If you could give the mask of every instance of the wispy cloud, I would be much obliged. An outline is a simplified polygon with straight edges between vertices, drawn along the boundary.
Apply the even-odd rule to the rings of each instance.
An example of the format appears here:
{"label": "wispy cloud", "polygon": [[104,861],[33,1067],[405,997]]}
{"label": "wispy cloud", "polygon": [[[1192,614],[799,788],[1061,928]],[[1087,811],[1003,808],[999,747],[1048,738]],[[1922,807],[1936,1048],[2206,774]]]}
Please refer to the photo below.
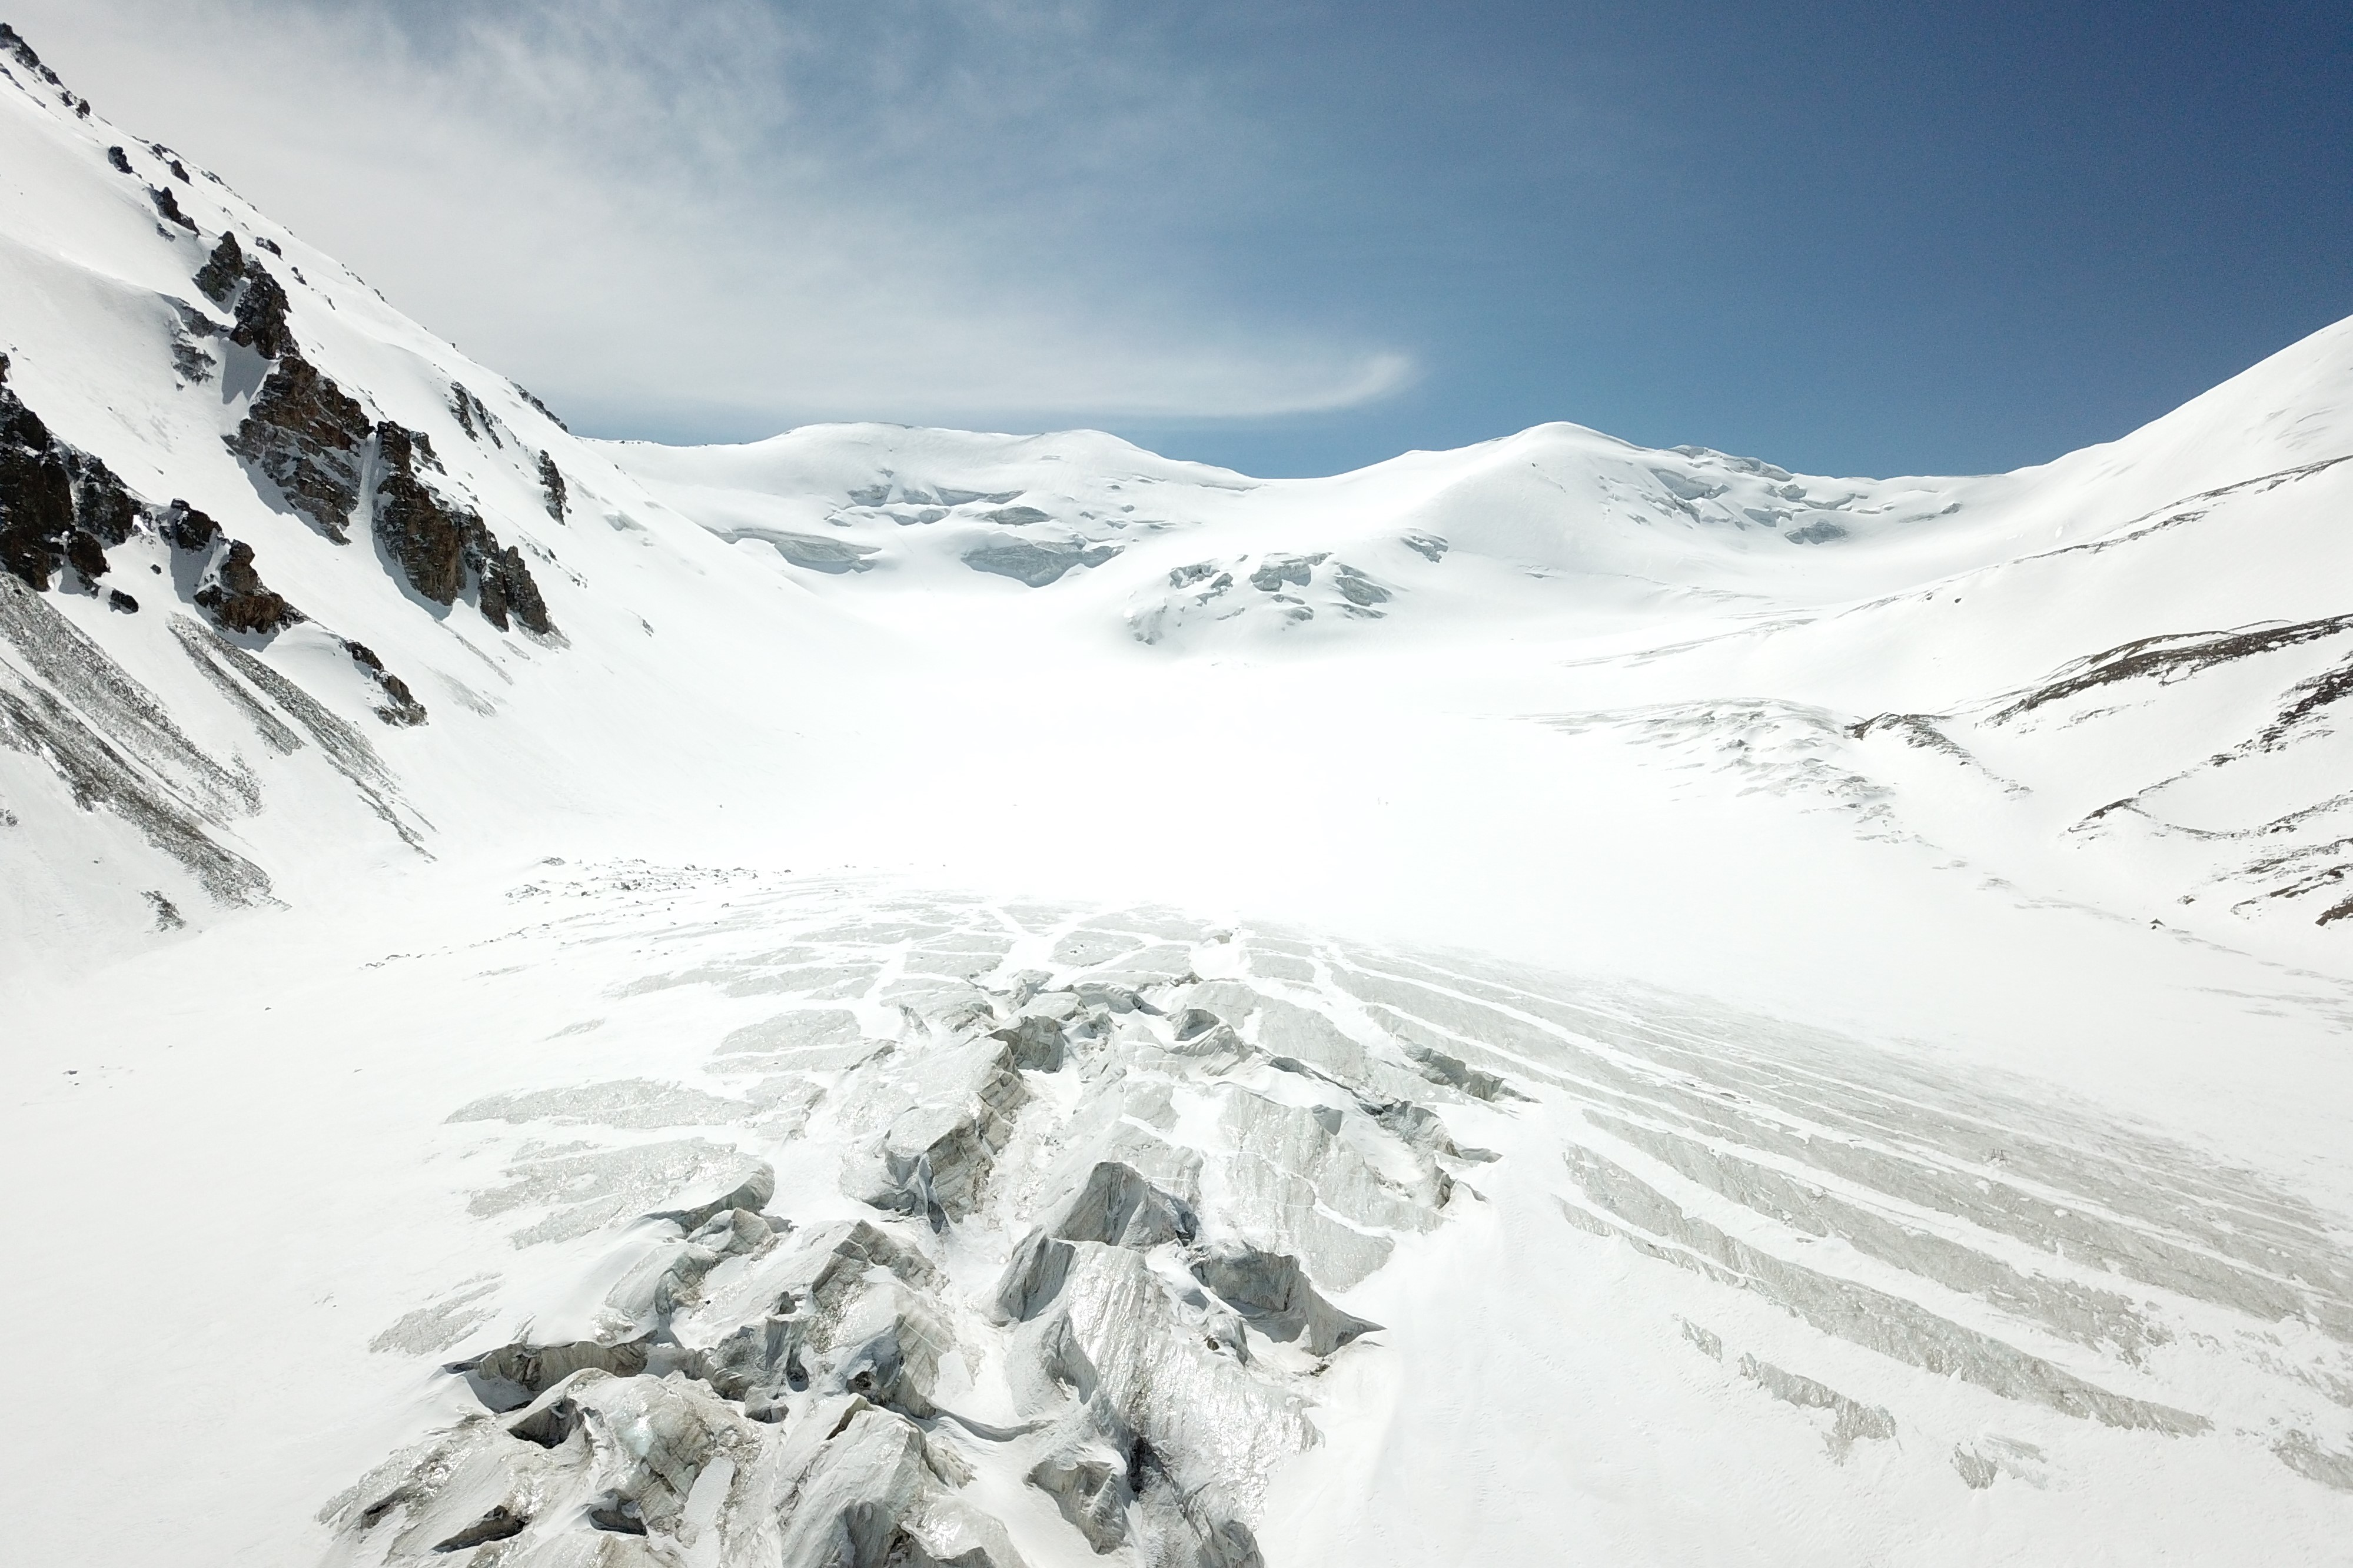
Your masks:
{"label": "wispy cloud", "polygon": [[1309,322],[1271,318],[1232,296],[1219,263],[1253,196],[1241,187],[1268,152],[1234,95],[1140,10],[1080,0],[879,0],[789,5],[733,0],[654,6],[620,0],[16,0],[19,26],[114,119],[184,147],[310,238],[338,252],[424,323],[608,428],[744,432],[806,418],[856,416],[963,422],[1260,417],[1345,407],[1378,397],[1412,379],[1412,361],[1390,346]]}

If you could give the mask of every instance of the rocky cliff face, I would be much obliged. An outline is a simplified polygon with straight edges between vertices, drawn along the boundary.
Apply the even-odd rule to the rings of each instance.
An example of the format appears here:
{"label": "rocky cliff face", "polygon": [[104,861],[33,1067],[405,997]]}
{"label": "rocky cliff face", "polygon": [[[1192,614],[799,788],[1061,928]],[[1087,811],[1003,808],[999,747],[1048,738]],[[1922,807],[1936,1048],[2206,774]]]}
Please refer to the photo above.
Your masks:
{"label": "rocky cliff face", "polygon": [[8,358],[0,354],[0,567],[30,587],[46,591],[58,573],[69,566],[87,582],[94,583],[108,574],[107,548],[125,543],[138,518],[138,506],[121,482],[100,460],[59,442],[7,385]]}
{"label": "rocky cliff face", "polygon": [[374,433],[377,471],[372,504],[375,535],[417,594],[448,607],[470,585],[482,617],[500,630],[508,630],[511,620],[541,635],[554,632],[544,599],[517,548],[501,545],[476,513],[444,501],[425,481],[419,470],[441,468],[427,437],[392,423],[382,423]]}

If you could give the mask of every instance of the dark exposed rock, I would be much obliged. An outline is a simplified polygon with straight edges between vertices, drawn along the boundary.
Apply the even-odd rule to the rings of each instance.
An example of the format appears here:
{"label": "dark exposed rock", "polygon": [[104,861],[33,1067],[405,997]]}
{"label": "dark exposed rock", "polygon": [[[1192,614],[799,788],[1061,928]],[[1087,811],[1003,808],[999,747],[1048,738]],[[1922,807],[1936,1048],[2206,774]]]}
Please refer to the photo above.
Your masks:
{"label": "dark exposed rock", "polygon": [[62,88],[63,84],[53,69],[45,65],[35,51],[9,24],[0,23],[0,51],[14,58],[22,66],[52,86]]}
{"label": "dark exposed rock", "polygon": [[167,165],[174,177],[184,183],[192,183],[187,171],[180,160],[175,157],[170,157]]}
{"label": "dark exposed rock", "polygon": [[2123,644],[2077,662],[2056,679],[2019,697],[1989,722],[1999,723],[2022,715],[2041,705],[2117,681],[2144,677],[2172,681],[2217,664],[2353,630],[2353,614],[2230,631],[2145,638]]}
{"label": "dark exposed rock", "polygon": [[123,613],[137,613],[139,607],[137,599],[132,596],[118,589],[109,591],[108,601],[110,608]]}
{"label": "dark exposed rock", "polygon": [[375,490],[373,524],[377,537],[418,594],[445,606],[453,604],[463,587],[468,514],[445,504],[415,475],[415,443],[411,431],[387,421],[375,429],[382,470]]}
{"label": "dark exposed rock", "polygon": [[518,549],[501,545],[474,512],[444,503],[415,472],[420,456],[430,461],[430,447],[420,434],[387,421],[375,427],[380,468],[374,503],[374,526],[380,542],[420,596],[445,606],[454,604],[472,574],[481,615],[499,630],[507,630],[512,620],[542,635],[553,630],[545,602]]}
{"label": "dark exposed rock", "polygon": [[510,382],[510,387],[528,404],[559,428],[568,432],[568,425],[534,395],[516,383]]}
{"label": "dark exposed rock", "polygon": [[345,639],[342,646],[362,671],[379,686],[385,700],[373,710],[383,722],[399,728],[426,723],[428,715],[423,705],[416,699],[406,683],[385,669],[380,658],[365,645]]}
{"label": "dark exposed rock", "polygon": [[2289,700],[2272,724],[2258,736],[2258,744],[2267,747],[2278,745],[2294,730],[2315,714],[2353,694],[2353,659],[2349,659],[2316,676],[2296,684],[2287,694]]}
{"label": "dark exposed rock", "polygon": [[280,596],[268,589],[253,567],[254,552],[249,545],[232,540],[214,570],[214,578],[195,592],[195,602],[208,612],[224,630],[254,634],[270,634],[306,619]]}
{"label": "dark exposed rock", "polygon": [[192,507],[184,500],[175,498],[158,520],[158,533],[166,542],[182,550],[193,552],[206,550],[222,535],[219,525],[205,513]]}
{"label": "dark exposed rock", "polygon": [[271,254],[282,256],[282,250],[279,244],[269,238],[257,236],[254,242],[260,248],[269,250]]}
{"label": "dark exposed rock", "polygon": [[196,229],[195,222],[183,213],[178,205],[175,194],[167,187],[150,187],[149,194],[159,214],[166,220],[194,233]]}
{"label": "dark exposed rock", "polygon": [[[109,570],[105,549],[127,541],[141,514],[141,505],[103,463],[58,442],[9,389],[0,385],[0,563],[34,588],[47,588],[58,567],[68,564],[92,585]],[[177,501],[155,521],[158,535],[180,550],[195,554],[220,551],[205,573],[195,600],[228,630],[271,633],[303,619],[301,614],[259,580],[250,546],[227,538],[210,517]],[[115,589],[108,600],[116,609],[134,613],[139,606],[132,596]]]}
{"label": "dark exposed rock", "polygon": [[110,164],[119,172],[129,175],[134,172],[129,161],[124,148],[119,145],[109,146],[107,155]]}
{"label": "dark exposed rock", "polygon": [[507,630],[510,615],[530,630],[544,635],[554,630],[545,603],[519,551],[512,546],[502,547],[476,520],[478,537],[484,548],[474,559],[479,577],[479,602],[481,612],[498,630]]}
{"label": "dark exposed rock", "polygon": [[482,401],[461,384],[452,382],[450,408],[461,429],[470,438],[477,440],[487,438],[494,447],[503,450],[503,441],[499,433],[500,422]]}
{"label": "dark exposed rock", "polygon": [[172,347],[174,370],[184,382],[197,386],[210,380],[218,364],[213,355],[199,345],[199,342],[221,335],[227,330],[200,311],[175,301],[180,322]]}
{"label": "dark exposed rock", "polygon": [[90,534],[78,530],[69,535],[65,542],[65,558],[87,581],[93,582],[106,575],[109,564],[102,546]]}
{"label": "dark exposed rock", "polygon": [[155,914],[157,931],[165,931],[185,928],[187,921],[173,901],[159,890],[148,890],[142,895]]}
{"label": "dark exposed rock", "polygon": [[[273,368],[236,433],[226,440],[229,450],[275,482],[290,504],[335,542],[346,542],[345,528],[359,494],[359,453],[371,428],[360,405],[298,355],[287,353]],[[250,288],[239,313],[239,334],[246,331],[247,312],[259,283]]]}
{"label": "dark exposed rock", "polygon": [[268,358],[293,356],[296,345],[287,319],[290,304],[282,288],[269,272],[248,258],[246,288],[237,306],[230,341],[254,349]]}
{"label": "dark exposed rock", "polygon": [[234,234],[225,232],[219,243],[203,268],[195,273],[195,281],[204,294],[216,304],[226,307],[237,284],[246,275],[248,262]]}
{"label": "dark exposed rock", "polygon": [[560,522],[565,521],[568,510],[567,491],[565,482],[551,453],[542,450],[539,459],[539,469],[548,510],[552,517]]}
{"label": "dark exposed rock", "polygon": [[194,599],[224,630],[268,636],[307,619],[280,596],[266,588],[254,567],[254,552],[249,545],[227,537],[213,519],[177,498],[156,520],[157,535],[182,552],[212,557],[200,570]]}
{"label": "dark exposed rock", "polygon": [[104,549],[125,542],[136,523],[141,509],[119,479],[100,460],[60,442],[5,384],[6,358],[0,355],[0,567],[31,587],[46,590],[59,567],[69,564],[92,584],[109,569]]}

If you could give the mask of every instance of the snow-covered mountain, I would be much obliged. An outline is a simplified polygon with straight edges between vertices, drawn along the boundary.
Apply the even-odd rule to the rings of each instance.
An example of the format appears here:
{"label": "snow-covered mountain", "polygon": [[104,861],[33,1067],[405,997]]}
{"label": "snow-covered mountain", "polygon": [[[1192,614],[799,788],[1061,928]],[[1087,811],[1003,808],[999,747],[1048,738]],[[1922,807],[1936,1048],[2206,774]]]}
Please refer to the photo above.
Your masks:
{"label": "snow-covered mountain", "polygon": [[[63,1351],[32,1357],[9,1461],[26,1552],[116,1562],[867,1564],[2339,1561],[2353,1532],[2353,321],[2319,332],[2121,441],[2002,476],[1847,480],[1557,425],[1328,479],[1260,481],[1079,431],[1030,438],[844,424],[705,450],[587,440],[175,152],[119,129],[0,30],[0,974],[11,1216],[29,1239],[71,1215]],[[91,1368],[138,1366],[136,1417]]]}

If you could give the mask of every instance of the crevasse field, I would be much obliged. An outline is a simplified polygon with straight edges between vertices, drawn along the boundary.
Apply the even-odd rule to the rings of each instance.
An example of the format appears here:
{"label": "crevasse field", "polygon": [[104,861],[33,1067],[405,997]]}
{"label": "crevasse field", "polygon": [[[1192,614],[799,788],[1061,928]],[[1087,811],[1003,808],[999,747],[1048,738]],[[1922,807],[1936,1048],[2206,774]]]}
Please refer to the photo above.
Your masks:
{"label": "crevasse field", "polygon": [[5,1443],[16,1557],[102,1563],[1050,1565],[2332,1563],[2353,1558],[2353,322],[2307,338],[2121,441],[2002,476],[1850,480],[1558,426],[1322,480],[1257,481],[1082,432],[1022,437],[845,424],[723,449],[586,441],[171,149],[139,143],[0,33],[0,1160],[25,1335]]}

